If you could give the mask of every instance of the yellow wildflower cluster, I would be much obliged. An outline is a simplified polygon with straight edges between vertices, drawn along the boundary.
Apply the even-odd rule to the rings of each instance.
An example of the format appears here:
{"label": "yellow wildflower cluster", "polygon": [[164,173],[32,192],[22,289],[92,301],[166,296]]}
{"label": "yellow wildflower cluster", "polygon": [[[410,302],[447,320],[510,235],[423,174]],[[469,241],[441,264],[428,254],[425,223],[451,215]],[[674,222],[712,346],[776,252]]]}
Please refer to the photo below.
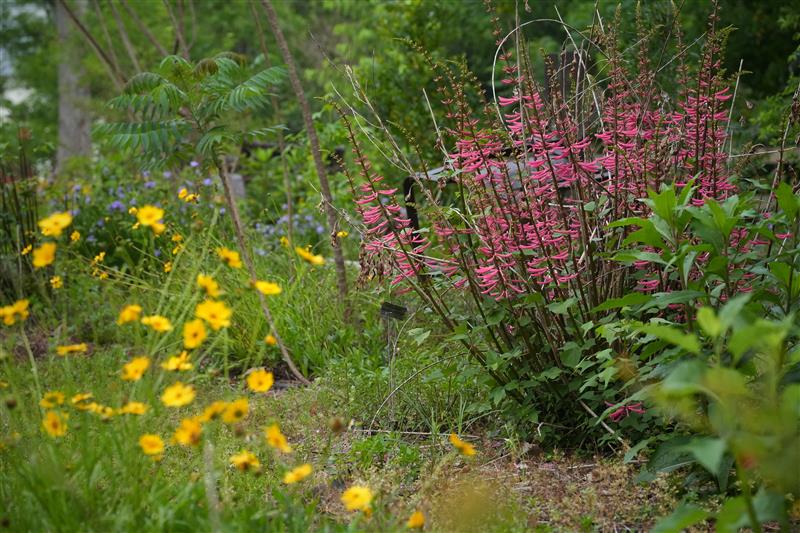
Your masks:
{"label": "yellow wildflower cluster", "polygon": [[308,262],[313,265],[318,266],[324,265],[325,261],[324,257],[321,255],[316,255],[310,252],[309,248],[296,247],[295,250],[298,255],[304,260]]}
{"label": "yellow wildflower cluster", "polygon": [[59,213],[55,213],[39,221],[38,224],[41,231],[42,235],[57,237],[61,235],[64,229],[68,227],[72,223],[73,219],[72,215],[68,212],[63,212]]}
{"label": "yellow wildflower cluster", "polygon": [[88,347],[87,343],[76,343],[78,344],[64,345],[60,345],[56,347],[56,353],[60,356],[64,356],[72,354],[85,353],[88,351]]}
{"label": "yellow wildflower cluster", "polygon": [[150,227],[155,235],[160,235],[167,228],[162,221],[164,214],[164,209],[150,205],[145,205],[134,212],[137,219],[137,224],[146,227]]}
{"label": "yellow wildflower cluster", "polygon": [[29,316],[29,300],[25,299],[15,301],[12,305],[0,307],[0,317],[5,325],[8,326],[14,325],[18,321],[25,321]]}
{"label": "yellow wildflower cluster", "polygon": [[136,357],[124,365],[122,371],[122,379],[126,381],[136,381],[140,380],[150,365],[150,358],[143,356],[141,357]]}
{"label": "yellow wildflower cluster", "polygon": [[241,258],[239,253],[224,247],[219,247],[221,248],[217,248],[216,252],[222,261],[230,267],[238,269],[242,267],[242,263]]}
{"label": "yellow wildflower cluster", "polygon": [[178,198],[182,200],[187,203],[195,203],[199,202],[199,195],[195,193],[191,193],[185,188],[181,188],[178,194]]}

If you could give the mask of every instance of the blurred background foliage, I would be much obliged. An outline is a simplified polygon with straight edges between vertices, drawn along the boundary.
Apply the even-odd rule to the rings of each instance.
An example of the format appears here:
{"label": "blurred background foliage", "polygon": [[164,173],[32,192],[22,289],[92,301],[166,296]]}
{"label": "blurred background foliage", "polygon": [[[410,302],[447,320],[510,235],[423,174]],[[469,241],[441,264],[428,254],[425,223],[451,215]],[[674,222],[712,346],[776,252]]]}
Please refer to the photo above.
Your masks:
{"label": "blurred background foliage", "polygon": [[[379,113],[399,132],[413,132],[426,157],[434,157],[433,129],[421,89],[434,94],[433,74],[419,54],[409,52],[417,45],[434,60],[466,65],[475,75],[484,92],[490,89],[495,42],[489,15],[482,0],[439,1],[435,0],[295,0],[275,3],[291,49],[295,50],[308,94],[318,97],[311,102],[316,111],[325,111],[323,95],[352,92],[344,69],[351,67]],[[83,67],[82,81],[89,87],[90,101],[81,103],[98,119],[107,113],[104,103],[118,92],[96,54],[77,36],[64,47],[58,43],[54,0],[9,0],[0,4],[0,59],[0,115],[2,119],[0,143],[14,142],[18,126],[31,129],[41,157],[54,158],[57,146],[58,88],[57,65],[70,53],[78,56]],[[791,97],[790,81],[800,75],[800,12],[785,0],[721,0],[720,24],[731,27],[725,68],[733,75],[742,67],[735,115],[738,124],[754,142],[774,143],[781,132],[778,118]],[[137,25],[127,8],[133,10],[155,39],[170,53],[179,48],[165,3],[154,0],[138,0],[119,3],[88,1],[71,3],[89,31],[100,40],[123,71],[153,71],[163,55]],[[264,20],[257,20],[249,2],[208,0],[199,2],[170,1],[174,14],[183,11],[184,29],[191,59],[210,57],[225,50],[239,53],[257,63],[282,63]],[[576,30],[586,30],[598,15],[612,21],[617,13],[636,13],[637,1],[597,2],[586,0],[561,0],[554,5],[528,0],[497,0],[494,5],[502,30],[511,30],[517,16],[527,21],[525,35],[536,71],[542,72],[542,57],[569,45],[568,37],[557,21],[560,17]],[[691,43],[704,33],[710,2],[684,1],[675,3],[680,12],[685,43]],[[287,84],[281,88],[279,117],[271,108],[255,119],[267,124],[284,123],[292,133],[302,130],[299,110]],[[668,26],[673,16],[668,2],[646,2],[638,6],[647,25]],[[622,47],[632,45],[637,38],[635,16],[620,16]],[[133,65],[115,21],[118,13],[138,64]],[[434,111],[440,111],[440,103],[430,98]],[[320,117],[333,123],[335,116],[329,113]],[[269,57],[262,56],[262,38]],[[695,46],[687,54],[699,53]]]}

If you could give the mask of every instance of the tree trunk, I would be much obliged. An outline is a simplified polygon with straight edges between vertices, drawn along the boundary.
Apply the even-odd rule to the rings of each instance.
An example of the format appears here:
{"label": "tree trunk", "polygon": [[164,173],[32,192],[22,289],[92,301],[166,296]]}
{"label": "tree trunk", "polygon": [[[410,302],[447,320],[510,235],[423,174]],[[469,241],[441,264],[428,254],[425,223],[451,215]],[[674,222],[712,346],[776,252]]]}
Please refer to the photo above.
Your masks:
{"label": "tree trunk", "polygon": [[[90,136],[91,118],[88,111],[88,103],[90,95],[82,63],[83,51],[79,45],[77,33],[62,2],[56,2],[55,11],[59,48],[58,81],[58,144],[55,169],[57,173],[64,169],[64,165],[69,158],[76,156],[89,156],[91,149],[91,141]],[[77,0],[73,5],[78,17],[86,11],[86,0]]]}
{"label": "tree trunk", "polygon": [[338,230],[336,210],[332,203],[332,197],[326,171],[322,159],[320,147],[309,104],[299,79],[295,63],[279,24],[277,16],[270,0],[262,0],[269,24],[288,71],[289,78],[296,97],[300,106],[312,153],[320,185],[334,257],[339,295],[344,305],[344,313],[347,320],[350,315],[350,304],[347,297],[348,293],[347,280],[344,259],[340,243],[336,234]]}

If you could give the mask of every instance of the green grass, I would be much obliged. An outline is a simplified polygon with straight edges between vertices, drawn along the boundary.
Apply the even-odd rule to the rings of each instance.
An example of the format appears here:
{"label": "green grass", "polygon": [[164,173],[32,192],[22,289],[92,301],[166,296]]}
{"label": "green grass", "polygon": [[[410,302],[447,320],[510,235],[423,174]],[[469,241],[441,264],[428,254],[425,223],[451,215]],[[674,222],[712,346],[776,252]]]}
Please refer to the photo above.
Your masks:
{"label": "green grass", "polygon": [[[220,502],[219,527],[225,531],[298,531],[319,530],[382,531],[401,530],[406,517],[417,507],[425,511],[431,531],[528,531],[533,524],[543,531],[573,531],[583,522],[642,524],[653,519],[626,505],[626,501],[651,502],[650,514],[662,512],[671,500],[663,484],[644,488],[632,485],[632,470],[615,461],[601,461],[589,471],[603,478],[587,482],[584,471],[574,469],[576,458],[562,457],[544,461],[556,470],[540,470],[541,460],[511,455],[504,445],[484,439],[478,442],[479,454],[475,459],[460,458],[449,446],[444,435],[410,435],[399,432],[369,434],[354,426],[340,435],[330,428],[337,416],[347,423],[355,413],[340,391],[325,379],[310,387],[284,387],[283,381],[267,396],[245,391],[241,379],[227,380],[198,371],[181,377],[197,385],[197,398],[190,406],[172,409],[156,401],[163,384],[173,381],[152,367],[140,382],[130,383],[119,380],[119,369],[126,358],[118,346],[66,358],[47,356],[36,361],[43,390],[60,390],[67,395],[90,391],[99,403],[116,407],[133,398],[151,405],[144,416],[116,416],[106,421],[91,413],[65,408],[69,415],[67,436],[55,440],[41,431],[41,413],[27,358],[9,354],[2,362],[3,399],[17,405],[2,410],[3,450],[0,454],[0,497],[2,516],[17,531],[198,531],[215,529],[206,491],[207,475],[216,477],[215,492]],[[167,441],[182,417],[199,413],[212,400],[243,397],[249,397],[251,414],[237,427],[215,422],[204,429],[202,445],[190,448],[168,444],[161,462],[144,456],[136,440],[142,433],[157,433]],[[338,501],[341,491],[354,482],[369,485],[376,494],[375,513],[369,520],[346,512]],[[276,454],[264,442],[262,427],[278,421],[294,449],[290,457]],[[245,448],[255,453],[262,462],[261,474],[237,471],[228,464],[229,456]],[[315,467],[313,476],[289,488],[280,481],[287,467],[307,461]],[[211,461],[204,457],[208,445],[214,448]]]}

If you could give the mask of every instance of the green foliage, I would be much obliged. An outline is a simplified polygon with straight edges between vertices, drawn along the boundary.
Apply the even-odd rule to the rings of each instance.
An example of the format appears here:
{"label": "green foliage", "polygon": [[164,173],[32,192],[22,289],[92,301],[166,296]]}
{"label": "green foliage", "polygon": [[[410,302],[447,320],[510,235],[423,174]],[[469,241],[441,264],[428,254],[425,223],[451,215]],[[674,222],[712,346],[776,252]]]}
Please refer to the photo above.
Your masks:
{"label": "green foliage", "polygon": [[122,94],[108,103],[112,108],[128,112],[139,121],[102,124],[96,128],[96,134],[107,137],[112,147],[130,150],[138,154],[148,166],[176,166],[198,156],[207,160],[212,167],[217,165],[221,147],[239,147],[243,141],[260,138],[273,132],[275,128],[243,129],[240,122],[234,122],[232,117],[261,109],[268,102],[269,89],[281,80],[284,71],[277,66],[253,73],[244,64],[243,57],[225,53],[199,62],[195,66],[179,56],[169,56],[162,61],[158,73],[140,73],[128,82]]}

